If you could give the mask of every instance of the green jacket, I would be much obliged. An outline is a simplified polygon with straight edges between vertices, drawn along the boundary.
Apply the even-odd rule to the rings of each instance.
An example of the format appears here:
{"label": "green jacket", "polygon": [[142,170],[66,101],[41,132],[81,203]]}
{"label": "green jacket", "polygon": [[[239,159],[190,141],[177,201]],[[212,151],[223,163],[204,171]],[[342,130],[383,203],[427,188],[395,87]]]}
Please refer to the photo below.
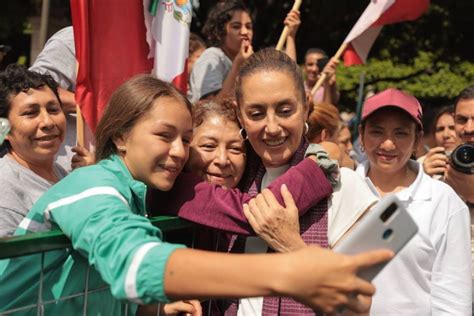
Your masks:
{"label": "green jacket", "polygon": [[[46,302],[44,306],[45,315],[75,315],[83,312],[84,299],[87,299],[87,315],[124,315],[128,303],[128,313],[133,315],[137,306],[129,302],[139,303],[168,302],[163,286],[165,265],[171,253],[182,246],[161,242],[162,233],[145,218],[145,204],[146,186],[141,182],[134,180],[122,161],[118,156],[112,156],[95,165],[78,169],[52,187],[40,198],[17,228],[15,235],[22,235],[32,232],[45,231],[59,227],[72,242],[73,249],[68,249],[46,252],[43,259],[41,254],[3,260],[0,260],[0,312],[16,308],[32,305],[30,309],[15,314],[35,314],[37,309],[34,305],[39,301]],[[43,284],[40,288],[40,261],[44,259]],[[82,295],[87,284],[89,290],[87,296]]]}

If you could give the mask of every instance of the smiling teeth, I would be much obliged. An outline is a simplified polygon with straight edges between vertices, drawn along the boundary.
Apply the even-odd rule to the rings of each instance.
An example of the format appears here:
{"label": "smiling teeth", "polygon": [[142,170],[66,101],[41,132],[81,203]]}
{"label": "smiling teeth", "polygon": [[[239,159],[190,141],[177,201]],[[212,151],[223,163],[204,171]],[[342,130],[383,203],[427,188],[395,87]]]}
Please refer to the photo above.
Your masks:
{"label": "smiling teeth", "polygon": [[281,138],[283,139],[275,140],[266,140],[264,141],[267,145],[272,146],[277,146],[283,144],[285,142],[286,138]]}
{"label": "smiling teeth", "polygon": [[178,170],[178,168],[174,167],[167,166],[163,165],[161,165],[161,168],[166,170],[170,172],[177,172]]}
{"label": "smiling teeth", "polygon": [[51,140],[57,137],[54,135],[50,136],[44,136],[37,139],[41,141],[46,141]]}

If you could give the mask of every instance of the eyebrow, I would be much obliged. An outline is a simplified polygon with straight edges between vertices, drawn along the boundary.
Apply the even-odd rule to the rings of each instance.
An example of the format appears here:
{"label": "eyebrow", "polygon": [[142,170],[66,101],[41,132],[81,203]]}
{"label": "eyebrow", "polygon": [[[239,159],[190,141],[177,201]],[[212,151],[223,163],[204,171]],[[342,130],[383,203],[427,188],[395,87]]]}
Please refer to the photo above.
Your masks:
{"label": "eyebrow", "polygon": [[160,125],[167,128],[175,130],[177,129],[176,126],[173,125],[165,122],[162,122],[157,125],[160,126]]}
{"label": "eyebrow", "polygon": [[[277,102],[275,107],[280,107],[278,106],[289,104],[294,105],[298,105],[298,103],[296,99],[291,98],[287,98]],[[256,108],[267,107],[267,103],[251,103],[246,105],[249,108]]]}
{"label": "eyebrow", "polygon": [[296,105],[298,104],[297,100],[291,98],[287,98],[287,99],[282,100],[278,102],[277,102],[276,106],[278,107],[284,105],[290,104],[292,105]]}
{"label": "eyebrow", "polygon": [[[157,126],[168,128],[174,131],[178,130],[177,129],[177,127],[169,123],[163,122],[159,122],[158,121]],[[182,134],[193,134],[193,128],[187,130]]]}
{"label": "eyebrow", "polygon": [[214,136],[203,135],[202,138],[204,138],[208,140],[212,140],[213,141],[218,142],[217,138],[213,137]]}

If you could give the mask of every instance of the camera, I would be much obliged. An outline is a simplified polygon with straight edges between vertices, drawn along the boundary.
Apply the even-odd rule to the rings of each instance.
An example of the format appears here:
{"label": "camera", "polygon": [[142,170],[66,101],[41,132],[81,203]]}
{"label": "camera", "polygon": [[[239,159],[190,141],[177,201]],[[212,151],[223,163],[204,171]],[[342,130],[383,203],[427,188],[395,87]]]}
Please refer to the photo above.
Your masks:
{"label": "camera", "polygon": [[450,163],[454,169],[460,172],[467,174],[474,174],[474,144],[470,143],[466,143],[460,145],[453,150],[450,157]]}

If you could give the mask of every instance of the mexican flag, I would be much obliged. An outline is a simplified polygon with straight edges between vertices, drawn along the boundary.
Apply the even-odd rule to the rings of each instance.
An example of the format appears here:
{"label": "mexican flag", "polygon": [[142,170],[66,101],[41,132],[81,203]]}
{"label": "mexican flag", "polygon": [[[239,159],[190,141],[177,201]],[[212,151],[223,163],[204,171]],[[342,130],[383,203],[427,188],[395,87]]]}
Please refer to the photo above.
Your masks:
{"label": "mexican flag", "polygon": [[147,32],[146,38],[150,48],[150,54],[147,56],[154,59],[153,73],[156,77],[165,81],[171,82],[186,95],[187,89],[187,58],[188,58],[190,27],[192,16],[192,5],[190,0],[144,0],[144,13]]}
{"label": "mexican flag", "polygon": [[94,132],[112,93],[126,80],[139,73],[150,73],[152,66],[152,61],[147,58],[149,49],[145,36],[146,31],[144,21],[142,3],[138,1],[122,0],[71,0],[71,7],[78,69],[76,89],[76,100],[80,106],[86,123]]}
{"label": "mexican flag", "polygon": [[135,75],[143,73],[152,73],[161,79],[173,83],[185,93],[187,80],[186,67],[186,60],[188,53],[189,29],[192,13],[192,8],[190,0],[147,0],[143,1],[129,0],[71,0],[71,6],[78,71],[76,90],[76,100],[80,106],[87,125],[94,132],[112,93],[124,82]]}
{"label": "mexican flag", "polygon": [[369,52],[379,33],[384,25],[405,21],[410,21],[418,18],[429,8],[430,0],[371,0],[369,4],[344,41],[348,45],[343,56],[345,66],[365,63]]}

